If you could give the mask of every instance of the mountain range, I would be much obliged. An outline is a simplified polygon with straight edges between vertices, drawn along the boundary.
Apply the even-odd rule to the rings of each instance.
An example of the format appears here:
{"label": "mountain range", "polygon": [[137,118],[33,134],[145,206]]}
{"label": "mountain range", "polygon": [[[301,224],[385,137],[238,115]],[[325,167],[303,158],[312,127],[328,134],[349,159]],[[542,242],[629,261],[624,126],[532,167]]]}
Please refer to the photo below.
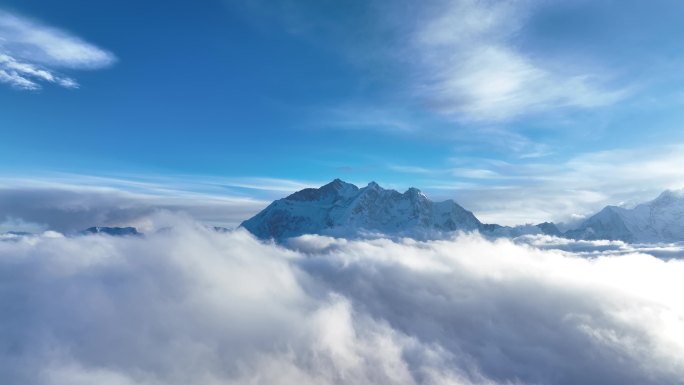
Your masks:
{"label": "mountain range", "polygon": [[577,227],[562,233],[555,224],[548,222],[513,227],[482,223],[475,215],[452,200],[433,202],[417,188],[410,188],[403,193],[380,187],[375,181],[361,188],[336,178],[331,182],[319,188],[307,188],[275,201],[253,217],[243,222],[241,226],[259,238],[280,240],[305,234],[317,234],[350,237],[379,234],[427,239],[441,238],[455,231],[478,231],[483,234],[498,237],[513,237],[529,234],[542,234],[575,239],[593,240],[602,239],[630,242],[663,242],[684,241],[684,192],[666,191],[654,200],[637,206],[631,209],[614,206],[609,206],[585,220]]}
{"label": "mountain range", "polygon": [[253,217],[243,222],[241,226],[260,238],[282,239],[307,234],[321,234],[347,237],[366,234],[379,233],[387,235],[406,236],[423,239],[436,238],[455,231],[477,231],[503,236],[516,236],[529,233],[560,234],[555,225],[548,223],[530,226],[511,227],[482,223],[475,215],[452,200],[433,202],[417,188],[410,188],[403,193],[381,187],[373,181],[364,188],[336,179],[320,188],[309,188],[296,192],[285,198],[277,200]]}
{"label": "mountain range", "polygon": [[[471,232],[476,231],[486,236],[497,237],[515,237],[526,235],[542,234],[579,240],[618,240],[630,243],[684,242],[684,190],[674,191],[667,190],[653,200],[630,208],[609,205],[572,228],[562,233],[554,223],[548,222],[515,226],[482,223],[475,215],[452,200],[434,202],[416,188],[410,188],[402,193],[389,189],[385,189],[373,182],[361,188],[336,178],[331,182],[319,188],[307,188],[275,201],[260,212],[240,225],[260,239],[274,239],[278,241],[306,234],[316,234],[350,238],[384,236],[409,237],[422,240],[448,238],[455,231]],[[89,227],[76,235],[104,234],[112,236],[143,236],[135,227]],[[3,240],[20,238],[34,234],[18,232],[0,233]],[[229,230],[221,227],[212,227],[216,232],[224,232]]]}

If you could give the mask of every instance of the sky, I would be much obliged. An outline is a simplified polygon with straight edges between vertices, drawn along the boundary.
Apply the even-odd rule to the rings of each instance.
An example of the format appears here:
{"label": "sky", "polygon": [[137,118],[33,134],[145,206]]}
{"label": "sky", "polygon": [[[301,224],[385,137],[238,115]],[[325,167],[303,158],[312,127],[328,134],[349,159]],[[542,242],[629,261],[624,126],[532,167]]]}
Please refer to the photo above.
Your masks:
{"label": "sky", "polygon": [[[188,202],[214,203],[229,224],[238,223],[273,200],[304,187],[319,186],[337,177],[363,186],[372,180],[399,191],[415,185],[435,200],[453,198],[484,221],[505,224],[577,220],[609,204],[631,205],[655,198],[662,190],[684,188],[683,72],[684,46],[681,27],[684,4],[678,1],[540,0],[506,1],[445,0],[425,1],[298,1],[284,0],[128,2],[71,0],[60,1],[4,0],[0,5],[0,184],[8,195],[38,188],[57,188],[79,195],[108,191],[163,206],[213,211]],[[207,221],[222,224],[217,214]]]}

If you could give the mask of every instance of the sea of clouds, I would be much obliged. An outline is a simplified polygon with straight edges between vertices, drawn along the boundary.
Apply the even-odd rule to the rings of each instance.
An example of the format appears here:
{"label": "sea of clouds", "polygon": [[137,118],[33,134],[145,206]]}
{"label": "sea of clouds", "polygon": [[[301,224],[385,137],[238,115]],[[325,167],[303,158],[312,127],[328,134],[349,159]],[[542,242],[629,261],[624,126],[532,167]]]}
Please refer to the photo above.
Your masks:
{"label": "sea of clouds", "polygon": [[149,230],[144,237],[68,236],[50,231],[34,236],[4,236],[0,243],[0,376],[6,384],[82,385],[179,384],[678,384],[684,383],[684,260],[653,255],[615,243],[603,252],[561,250],[548,245],[565,242],[537,236],[523,240],[487,240],[476,234],[461,234],[449,240],[419,242],[408,239],[345,240],[319,236],[302,236],[282,245],[259,241],[243,230],[216,232],[186,216],[161,212],[148,217]]}

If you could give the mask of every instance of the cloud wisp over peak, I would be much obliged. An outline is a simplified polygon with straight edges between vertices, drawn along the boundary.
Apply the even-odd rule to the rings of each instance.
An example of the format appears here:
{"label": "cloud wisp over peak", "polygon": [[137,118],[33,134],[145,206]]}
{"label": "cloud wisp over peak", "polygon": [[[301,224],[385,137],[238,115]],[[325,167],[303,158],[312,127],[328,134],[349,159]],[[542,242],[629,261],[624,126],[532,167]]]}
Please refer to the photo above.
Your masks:
{"label": "cloud wisp over peak", "polygon": [[29,90],[36,90],[41,89],[43,83],[51,83],[67,88],[78,88],[80,84],[74,79],[61,73],[62,70],[89,70],[102,68],[112,65],[116,60],[115,55],[65,31],[45,25],[39,22],[0,9],[0,82],[5,83],[16,89]]}

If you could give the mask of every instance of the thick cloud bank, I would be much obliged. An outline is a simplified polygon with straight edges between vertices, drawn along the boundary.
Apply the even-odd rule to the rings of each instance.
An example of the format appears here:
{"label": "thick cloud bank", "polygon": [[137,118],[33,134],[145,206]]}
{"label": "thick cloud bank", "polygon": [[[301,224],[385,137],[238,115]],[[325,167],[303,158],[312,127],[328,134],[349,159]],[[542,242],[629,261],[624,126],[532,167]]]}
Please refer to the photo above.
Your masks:
{"label": "thick cloud bank", "polygon": [[468,234],[451,240],[427,242],[377,240],[351,241],[315,236],[299,237],[284,247],[259,242],[244,231],[217,233],[186,219],[169,216],[150,219],[164,229],[141,238],[98,235],[69,238],[53,232],[33,237],[0,240],[0,375],[7,384],[99,384],[104,385],[163,384],[681,384],[684,377],[684,263],[680,260],[663,260],[641,253],[580,257],[568,251],[547,250],[506,240],[490,241]]}

